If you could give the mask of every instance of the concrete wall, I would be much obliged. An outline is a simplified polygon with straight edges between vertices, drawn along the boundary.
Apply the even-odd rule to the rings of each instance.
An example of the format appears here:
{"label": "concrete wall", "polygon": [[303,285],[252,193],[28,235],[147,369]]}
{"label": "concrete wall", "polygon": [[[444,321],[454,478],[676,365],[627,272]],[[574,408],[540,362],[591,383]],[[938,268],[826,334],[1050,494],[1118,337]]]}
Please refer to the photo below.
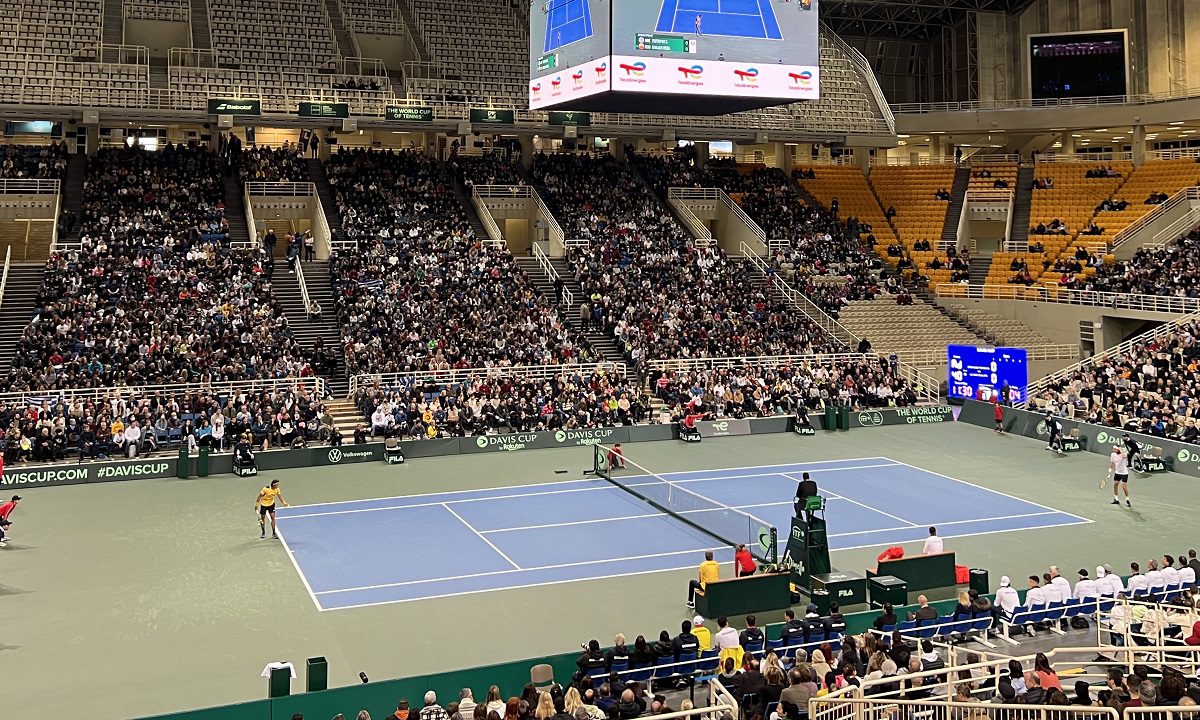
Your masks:
{"label": "concrete wall", "polygon": [[167,58],[172,47],[188,48],[192,46],[190,27],[188,23],[156,20],[142,20],[130,19],[124,23],[124,42],[128,45],[142,45],[148,47],[150,56],[154,58]]}
{"label": "concrete wall", "polygon": [[518,256],[528,254],[531,249],[532,240],[531,233],[531,224],[528,219],[512,218],[499,221],[498,223],[508,248],[513,254]]}
{"label": "concrete wall", "polygon": [[1121,343],[1131,334],[1147,328],[1147,323],[1160,323],[1177,319],[1177,315],[1162,313],[1038,302],[1011,300],[945,298],[940,301],[946,305],[961,305],[965,308],[974,308],[1019,321],[1040,333],[1056,344],[1080,344],[1080,322],[1084,321],[1101,324],[1096,333],[1096,351],[1106,349]]}
{"label": "concrete wall", "polygon": [[354,36],[358,43],[361,51],[365,57],[382,59],[388,69],[399,69],[404,62],[414,61],[418,59],[409,55],[409,43],[401,36],[355,32]]}

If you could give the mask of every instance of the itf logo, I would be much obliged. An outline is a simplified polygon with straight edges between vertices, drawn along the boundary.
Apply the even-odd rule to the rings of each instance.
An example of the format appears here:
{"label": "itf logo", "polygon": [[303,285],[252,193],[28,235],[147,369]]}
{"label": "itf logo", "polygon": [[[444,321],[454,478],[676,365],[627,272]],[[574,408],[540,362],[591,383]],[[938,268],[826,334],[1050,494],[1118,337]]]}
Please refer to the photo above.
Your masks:
{"label": "itf logo", "polygon": [[794,84],[805,85],[805,86],[810,85],[813,77],[812,71],[804,70],[797,73],[793,72],[788,75]]}
{"label": "itf logo", "polygon": [[584,72],[581,70],[574,73],[571,77],[577,87],[583,84]]}
{"label": "itf logo", "polygon": [[619,67],[624,70],[627,76],[641,77],[644,73],[647,67],[644,62],[640,61],[632,64],[621,63]]}
{"label": "itf logo", "polygon": [[757,68],[752,67],[745,69],[735,69],[734,72],[740,82],[757,82],[759,72]]}
{"label": "itf logo", "polygon": [[679,67],[678,69],[683,75],[685,80],[699,79],[704,72],[704,68],[700,65],[694,65],[689,67]]}
{"label": "itf logo", "polygon": [[602,79],[606,76],[608,68],[607,68],[607,62],[603,62],[593,68],[597,76],[597,79]]}

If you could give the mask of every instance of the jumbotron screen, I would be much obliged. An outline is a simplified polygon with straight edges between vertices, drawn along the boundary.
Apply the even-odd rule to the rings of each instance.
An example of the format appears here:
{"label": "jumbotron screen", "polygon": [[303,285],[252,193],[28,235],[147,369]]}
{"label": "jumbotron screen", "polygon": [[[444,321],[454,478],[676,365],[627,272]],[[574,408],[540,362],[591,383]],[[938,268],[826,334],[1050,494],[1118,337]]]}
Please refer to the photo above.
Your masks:
{"label": "jumbotron screen", "polygon": [[819,98],[819,45],[818,0],[534,0],[531,9],[530,107],[534,109],[557,106],[606,91],[633,93],[775,99],[781,102]]}
{"label": "jumbotron screen", "polygon": [[1015,403],[1023,402],[1027,399],[1028,377],[1027,351],[1021,348],[1003,347],[980,347],[957,345],[948,345],[947,350],[949,396],[962,399],[977,399],[988,401],[999,394],[1006,384],[1009,388],[1009,401]]}

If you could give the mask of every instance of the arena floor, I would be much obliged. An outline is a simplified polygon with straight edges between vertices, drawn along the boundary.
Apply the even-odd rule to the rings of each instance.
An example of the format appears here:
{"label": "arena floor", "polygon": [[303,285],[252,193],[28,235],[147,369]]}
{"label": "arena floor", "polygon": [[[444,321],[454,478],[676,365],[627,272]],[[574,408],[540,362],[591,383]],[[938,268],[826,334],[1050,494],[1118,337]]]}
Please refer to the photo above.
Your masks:
{"label": "arena floor", "polygon": [[[331,686],[355,683],[360,670],[379,680],[569,651],[593,635],[606,644],[616,632],[655,634],[689,616],[682,601],[691,568],[397,602],[321,612],[281,542],[260,539],[252,506],[258,489],[268,477],[278,477],[289,502],[304,505],[578,480],[592,459],[587,447],[419,460],[400,466],[356,466],[336,473],[296,469],[248,479],[224,476],[200,480],[156,480],[27,490],[11,529],[15,540],[0,552],[0,661],[5,715],[31,720],[67,717],[126,718],[265,697],[261,668],[268,661],[328,657]],[[789,434],[709,440],[700,445],[654,443],[626,446],[631,457],[658,473],[882,457],[1091,521],[1051,527],[987,528],[993,533],[946,538],[961,563],[990,569],[994,586],[1001,573],[1021,578],[1054,562],[1068,575],[1106,561],[1118,567],[1167,553],[1181,554],[1196,542],[1190,508],[1200,504],[1200,482],[1177,474],[1133,478],[1134,509],[1111,506],[1096,482],[1105,472],[1105,458],[1091,453],[1054,457],[1037,442],[960,424],[884,427],[802,439]],[[372,528],[382,534],[397,533],[435,578],[460,574],[442,543],[412,527],[384,524]],[[834,566],[855,571],[873,563],[878,547],[854,547],[833,552]],[[872,501],[874,508],[902,516],[913,500],[909,497],[893,507],[884,497]],[[948,505],[969,495],[938,497],[935,485],[927,502]],[[897,498],[908,494],[904,475],[896,477]]]}

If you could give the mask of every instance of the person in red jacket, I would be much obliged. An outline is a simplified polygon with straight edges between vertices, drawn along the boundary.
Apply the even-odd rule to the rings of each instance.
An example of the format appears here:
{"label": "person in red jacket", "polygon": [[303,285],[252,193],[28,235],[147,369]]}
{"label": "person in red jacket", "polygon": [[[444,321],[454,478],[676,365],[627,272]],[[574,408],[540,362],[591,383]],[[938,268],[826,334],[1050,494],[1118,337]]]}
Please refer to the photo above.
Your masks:
{"label": "person in red jacket", "polygon": [[752,575],[756,572],[757,567],[753,556],[743,543],[736,546],[734,560],[735,577],[743,577]]}
{"label": "person in red jacket", "polygon": [[616,443],[610,450],[607,455],[607,461],[609,469],[623,469],[626,465],[622,447],[620,443]]}
{"label": "person in red jacket", "polygon": [[0,547],[6,546],[6,542],[9,538],[6,533],[7,528],[11,525],[10,517],[13,512],[21,500],[20,495],[13,495],[10,500],[0,505]]}
{"label": "person in red jacket", "polygon": [[993,398],[994,417],[995,425],[995,432],[1001,434],[1004,432],[1003,426],[1004,414],[1003,407],[1000,405],[998,396]]}

